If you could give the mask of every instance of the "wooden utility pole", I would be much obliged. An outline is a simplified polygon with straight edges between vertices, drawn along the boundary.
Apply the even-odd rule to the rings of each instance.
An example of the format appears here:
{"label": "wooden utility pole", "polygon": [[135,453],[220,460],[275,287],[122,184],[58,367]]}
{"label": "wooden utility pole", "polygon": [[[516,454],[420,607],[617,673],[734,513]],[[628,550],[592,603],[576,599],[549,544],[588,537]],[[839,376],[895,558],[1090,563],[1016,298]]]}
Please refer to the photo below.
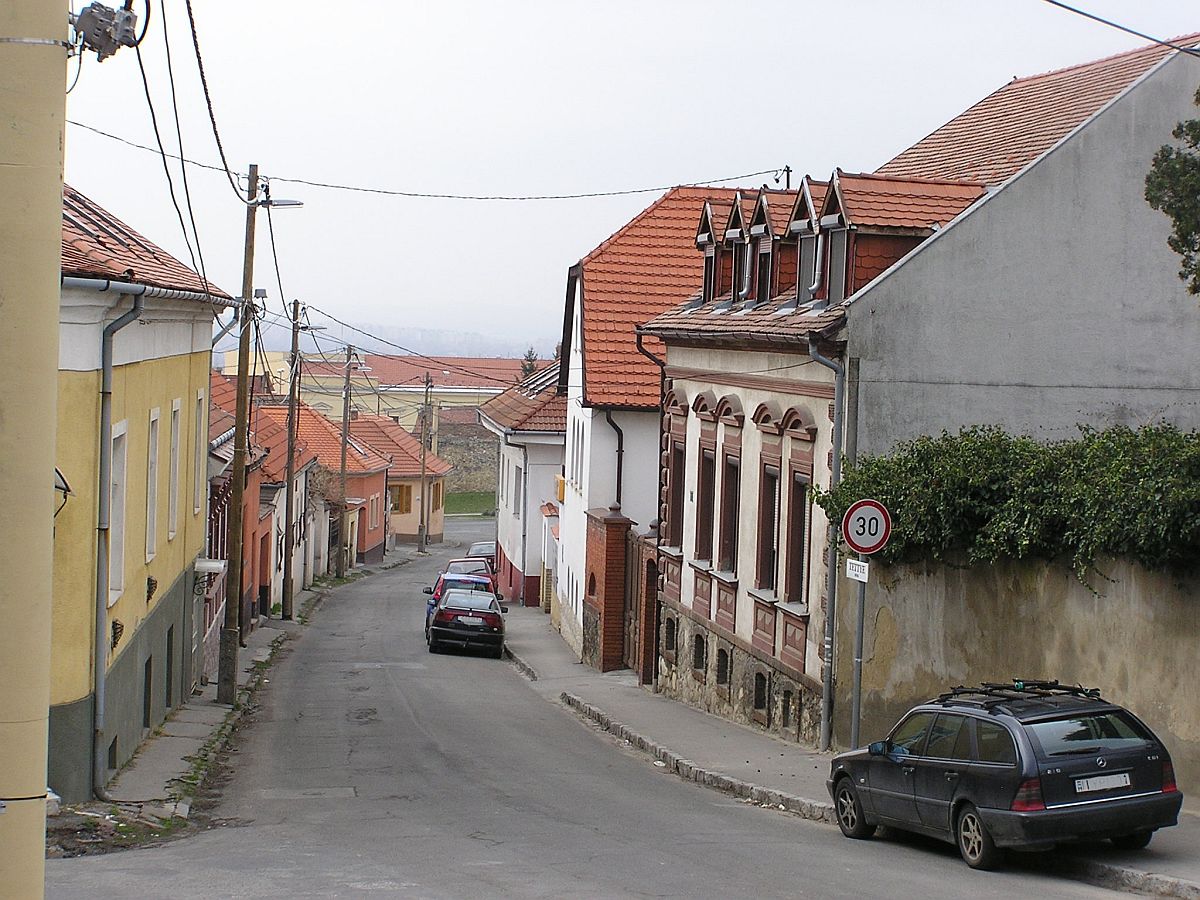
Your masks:
{"label": "wooden utility pole", "polygon": [[[62,220],[62,145],[65,115],[67,3],[41,0],[6,0],[0,4],[0,139],[0,299],[0,358],[5,362],[6,378],[0,381],[0,500],[6,513],[0,525],[0,567],[6,581],[0,595],[0,893],[17,898],[43,897],[48,717],[51,677],[50,625],[52,604],[54,476],[57,401]],[[76,515],[85,516],[92,500],[83,499]]]}
{"label": "wooden utility pole", "polygon": [[418,553],[426,552],[428,540],[426,459],[430,426],[430,397],[432,382],[430,374],[425,372],[424,399],[421,411],[421,444],[420,467],[420,500],[418,542]]}
{"label": "wooden utility pole", "polygon": [[341,435],[340,475],[341,497],[341,507],[339,533],[339,550],[336,566],[337,577],[341,578],[345,576],[347,565],[346,557],[348,548],[348,514],[346,470],[349,435],[349,424],[351,401],[351,375],[353,347],[347,344],[343,393],[343,413]]}
{"label": "wooden utility pole", "polygon": [[250,339],[254,324],[253,267],[258,185],[258,166],[252,164],[249,169],[248,204],[246,210],[245,237],[238,360],[234,447],[231,475],[232,488],[228,517],[228,565],[226,577],[224,622],[220,635],[217,699],[219,703],[233,705],[237,696],[237,672],[244,565],[243,528],[243,508],[247,461]]}
{"label": "wooden utility pole", "polygon": [[299,301],[294,299],[292,305],[292,325],[289,384],[286,477],[285,528],[282,606],[282,618],[290,621],[293,617],[294,587],[293,583],[294,573],[293,561],[295,542],[294,501],[295,459],[295,450],[297,426],[297,400],[299,376],[299,355],[298,351],[300,326]]}

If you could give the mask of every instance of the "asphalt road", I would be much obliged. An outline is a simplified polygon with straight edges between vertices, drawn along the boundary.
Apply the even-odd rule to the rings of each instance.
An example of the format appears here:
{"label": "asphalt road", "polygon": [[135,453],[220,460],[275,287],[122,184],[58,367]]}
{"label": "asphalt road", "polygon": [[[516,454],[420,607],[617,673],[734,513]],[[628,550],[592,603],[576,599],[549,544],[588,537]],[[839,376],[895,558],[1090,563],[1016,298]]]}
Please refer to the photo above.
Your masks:
{"label": "asphalt road", "polygon": [[[1110,892],[1029,872],[974,873],[965,867],[951,848],[923,842],[847,842],[836,829],[759,808],[675,778],[591,730],[568,711],[536,694],[511,664],[477,655],[427,652],[422,635],[424,587],[456,546],[441,546],[430,557],[344,587],[323,604],[310,627],[277,665],[260,695],[261,708],[233,759],[234,771],[215,814],[236,823],[162,846],[108,855],[47,862],[47,895],[54,898],[159,897],[353,897],[375,895],[421,898],[796,897],[898,896],[927,898],[1096,897]],[[463,542],[475,536],[458,526],[454,531]]]}

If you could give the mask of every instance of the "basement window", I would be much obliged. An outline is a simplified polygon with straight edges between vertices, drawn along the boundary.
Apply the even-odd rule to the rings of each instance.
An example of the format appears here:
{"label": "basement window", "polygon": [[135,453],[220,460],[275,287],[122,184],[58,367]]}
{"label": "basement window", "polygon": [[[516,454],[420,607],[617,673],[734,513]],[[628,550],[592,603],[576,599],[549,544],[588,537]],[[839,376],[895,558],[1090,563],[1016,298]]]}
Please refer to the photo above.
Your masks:
{"label": "basement window", "polygon": [[716,675],[716,682],[721,685],[728,684],[730,680],[730,657],[728,652],[724,649],[719,649],[717,654]]}

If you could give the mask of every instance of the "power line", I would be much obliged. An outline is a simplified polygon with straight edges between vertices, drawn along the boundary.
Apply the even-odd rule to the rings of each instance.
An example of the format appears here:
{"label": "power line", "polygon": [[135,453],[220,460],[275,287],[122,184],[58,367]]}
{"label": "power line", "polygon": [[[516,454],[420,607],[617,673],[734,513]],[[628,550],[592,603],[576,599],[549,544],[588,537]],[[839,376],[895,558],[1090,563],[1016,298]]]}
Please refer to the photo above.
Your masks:
{"label": "power line", "polygon": [[[747,179],[764,175],[776,175],[781,169],[767,169],[743,174],[705,180],[687,182],[681,185],[665,185],[609,191],[601,191],[570,194],[520,195],[476,195],[430,192],[405,191],[356,185],[350,185],[271,175],[267,180],[277,181],[327,189],[405,198],[498,202],[531,202],[598,198],[660,192],[679,186],[706,186]],[[139,150],[157,153],[155,149],[96,127],[68,118],[67,123]],[[219,166],[171,155],[185,164],[206,170],[228,174],[227,170]]]}
{"label": "power line", "polygon": [[1121,31],[1172,49],[1195,56],[1200,56],[1200,50],[1184,46],[1146,34],[1129,27],[1070,5],[1060,0],[1044,0],[1046,3]]}

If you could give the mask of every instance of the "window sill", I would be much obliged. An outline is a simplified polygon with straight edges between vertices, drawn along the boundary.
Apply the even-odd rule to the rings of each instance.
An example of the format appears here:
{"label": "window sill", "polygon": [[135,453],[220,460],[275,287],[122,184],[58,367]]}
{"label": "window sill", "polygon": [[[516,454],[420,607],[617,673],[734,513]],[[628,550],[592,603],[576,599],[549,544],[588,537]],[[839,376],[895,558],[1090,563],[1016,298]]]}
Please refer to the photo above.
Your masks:
{"label": "window sill", "polygon": [[705,574],[712,574],[712,568],[711,561],[707,560],[689,560],[688,563],[691,568],[696,571]]}
{"label": "window sill", "polygon": [[747,593],[755,600],[759,602],[771,605],[779,605],[779,599],[775,591],[765,589],[756,588],[749,589]]}
{"label": "window sill", "polygon": [[807,617],[810,615],[809,604],[806,602],[784,602],[778,604],[778,608],[787,613],[793,616],[800,617]]}
{"label": "window sill", "polygon": [[710,569],[709,574],[716,580],[730,587],[736,589],[738,584],[737,574],[734,572],[714,569]]}
{"label": "window sill", "polygon": [[659,553],[677,560],[682,560],[683,555],[682,548],[678,546],[664,545],[659,547]]}

